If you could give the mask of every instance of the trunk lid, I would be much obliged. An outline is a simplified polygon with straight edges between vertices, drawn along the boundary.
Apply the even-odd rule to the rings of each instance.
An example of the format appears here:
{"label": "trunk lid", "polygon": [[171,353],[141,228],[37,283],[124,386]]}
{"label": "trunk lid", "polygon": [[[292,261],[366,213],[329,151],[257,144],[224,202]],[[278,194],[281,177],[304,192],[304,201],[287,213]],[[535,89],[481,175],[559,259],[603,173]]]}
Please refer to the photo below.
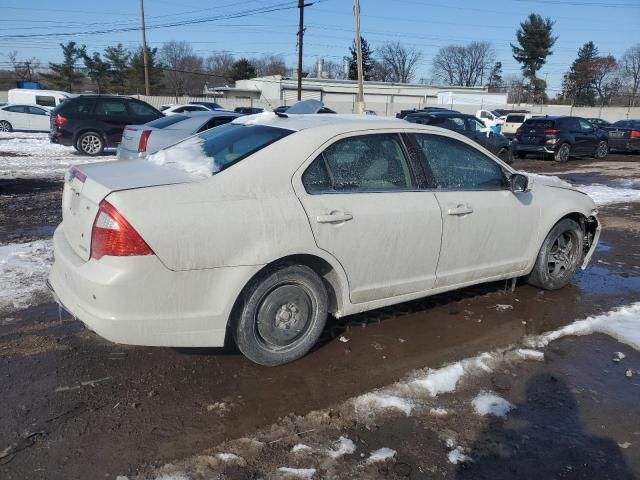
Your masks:
{"label": "trunk lid", "polygon": [[73,167],[66,175],[62,201],[63,231],[67,240],[76,254],[84,261],[89,261],[91,249],[91,235],[93,224],[99,209],[99,203],[112,192],[133,189],[190,182],[196,179],[184,172],[171,168],[150,163],[144,160],[106,162]]}
{"label": "trunk lid", "polygon": [[138,151],[139,144],[141,135],[146,130],[152,131],[156,129],[147,125],[129,125],[124,129],[121,143],[121,147],[127,150],[132,151]]}

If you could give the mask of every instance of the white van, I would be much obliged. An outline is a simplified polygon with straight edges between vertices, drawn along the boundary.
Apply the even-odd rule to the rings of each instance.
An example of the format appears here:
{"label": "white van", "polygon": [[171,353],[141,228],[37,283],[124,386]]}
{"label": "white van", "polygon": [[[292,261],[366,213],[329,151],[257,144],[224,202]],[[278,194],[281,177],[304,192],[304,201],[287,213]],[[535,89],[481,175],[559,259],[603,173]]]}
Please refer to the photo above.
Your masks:
{"label": "white van", "polygon": [[527,120],[530,118],[538,117],[543,115],[539,114],[525,113],[511,113],[506,116],[505,122],[502,127],[501,133],[510,139],[514,137],[518,128]]}
{"label": "white van", "polygon": [[34,89],[22,89],[16,88],[8,91],[8,104],[17,104],[38,105],[52,108],[75,96],[67,92],[50,90]]}
{"label": "white van", "polygon": [[504,122],[500,116],[498,112],[486,110],[477,110],[475,116],[483,122],[488,128],[496,127],[503,124]]}

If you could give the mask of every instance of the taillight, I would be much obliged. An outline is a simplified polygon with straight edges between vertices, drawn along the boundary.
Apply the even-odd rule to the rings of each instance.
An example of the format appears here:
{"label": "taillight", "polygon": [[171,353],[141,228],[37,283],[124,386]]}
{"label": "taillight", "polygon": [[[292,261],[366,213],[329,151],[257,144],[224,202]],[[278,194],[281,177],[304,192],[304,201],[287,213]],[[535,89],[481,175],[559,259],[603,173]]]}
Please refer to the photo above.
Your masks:
{"label": "taillight", "polygon": [[154,253],[138,233],[128,222],[116,208],[106,201],[102,201],[92,228],[91,257],[98,260],[104,256],[132,256],[151,255]]}
{"label": "taillight", "polygon": [[630,134],[630,138],[640,138],[640,131],[636,130],[632,130]]}
{"label": "taillight", "polygon": [[140,153],[142,153],[146,152],[149,137],[152,132],[151,130],[144,130],[141,135],[139,140],[138,151]]}
{"label": "taillight", "polygon": [[560,133],[560,130],[558,129],[546,129],[545,131],[544,129],[544,134],[547,135],[556,135]]}
{"label": "taillight", "polygon": [[60,127],[63,126],[67,123],[67,118],[59,114],[57,114],[53,119],[54,126],[55,125]]}

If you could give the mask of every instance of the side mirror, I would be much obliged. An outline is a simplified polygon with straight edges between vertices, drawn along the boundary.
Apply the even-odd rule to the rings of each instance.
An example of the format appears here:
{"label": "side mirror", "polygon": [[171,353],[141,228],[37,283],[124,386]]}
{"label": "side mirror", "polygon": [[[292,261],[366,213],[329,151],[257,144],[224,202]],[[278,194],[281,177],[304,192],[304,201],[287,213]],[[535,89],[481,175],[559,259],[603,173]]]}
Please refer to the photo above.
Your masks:
{"label": "side mirror", "polygon": [[521,192],[525,192],[530,190],[529,178],[525,174],[514,173],[510,178],[510,187],[512,192],[515,193]]}

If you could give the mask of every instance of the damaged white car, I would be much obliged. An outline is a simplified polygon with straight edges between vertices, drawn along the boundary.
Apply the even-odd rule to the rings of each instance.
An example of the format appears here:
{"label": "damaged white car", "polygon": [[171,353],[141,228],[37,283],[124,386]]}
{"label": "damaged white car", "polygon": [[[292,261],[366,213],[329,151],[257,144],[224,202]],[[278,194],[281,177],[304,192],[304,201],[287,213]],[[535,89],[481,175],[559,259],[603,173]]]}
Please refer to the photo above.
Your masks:
{"label": "damaged white car", "polygon": [[59,304],[94,331],[112,342],[150,346],[207,347],[223,345],[228,331],[248,358],[263,365],[278,365],[304,356],[319,338],[329,315],[341,317],[483,282],[522,277],[542,289],[558,289],[567,284],[577,267],[586,265],[596,245],[600,229],[593,200],[564,183],[518,173],[478,145],[452,131],[383,118],[334,115],[293,115],[265,113],[244,117],[189,138],[146,159],[75,166],[67,175],[63,197],[63,221],[54,234],[55,262],[48,280]]}

